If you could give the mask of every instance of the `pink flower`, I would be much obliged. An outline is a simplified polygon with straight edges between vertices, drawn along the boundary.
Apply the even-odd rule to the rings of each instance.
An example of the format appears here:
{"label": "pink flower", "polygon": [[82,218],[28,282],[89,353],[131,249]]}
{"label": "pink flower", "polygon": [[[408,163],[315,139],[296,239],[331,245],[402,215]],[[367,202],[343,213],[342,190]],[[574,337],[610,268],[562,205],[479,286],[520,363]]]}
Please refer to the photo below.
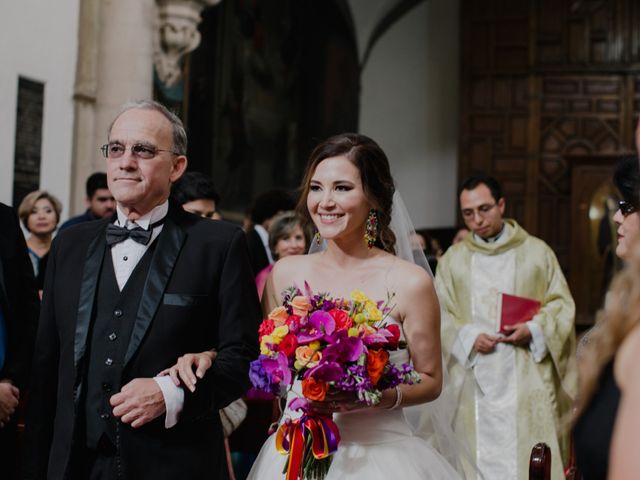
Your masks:
{"label": "pink flower", "polygon": [[335,329],[335,321],[329,313],[321,310],[317,310],[310,315],[307,325],[301,328],[298,334],[298,342],[301,344],[307,344],[322,339],[331,335]]}

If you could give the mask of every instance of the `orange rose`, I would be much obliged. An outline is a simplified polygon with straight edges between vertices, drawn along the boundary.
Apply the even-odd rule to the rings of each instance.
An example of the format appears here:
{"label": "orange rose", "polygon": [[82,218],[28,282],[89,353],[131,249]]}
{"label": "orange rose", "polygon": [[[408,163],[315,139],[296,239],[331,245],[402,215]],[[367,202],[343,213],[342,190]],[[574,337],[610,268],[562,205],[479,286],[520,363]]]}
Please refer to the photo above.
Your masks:
{"label": "orange rose", "polygon": [[302,317],[306,316],[307,312],[311,309],[311,305],[308,298],[300,295],[295,297],[291,300],[290,304],[293,309],[293,313]]}
{"label": "orange rose", "polygon": [[302,381],[302,392],[304,397],[311,400],[318,401],[323,401],[325,397],[328,390],[328,386],[325,382],[317,381],[312,377],[308,377]]}
{"label": "orange rose", "polygon": [[273,321],[276,327],[284,325],[288,317],[288,313],[285,307],[279,306],[271,311],[267,317]]}
{"label": "orange rose", "polygon": [[319,362],[322,358],[322,353],[313,349],[308,346],[298,346],[295,351],[296,359],[294,363],[294,367],[298,370],[305,368],[312,368],[318,365]]}
{"label": "orange rose", "polygon": [[380,349],[378,350],[369,350],[367,354],[367,370],[368,374],[372,381],[373,385],[376,385],[380,379],[388,362],[389,356],[388,352],[384,350]]}

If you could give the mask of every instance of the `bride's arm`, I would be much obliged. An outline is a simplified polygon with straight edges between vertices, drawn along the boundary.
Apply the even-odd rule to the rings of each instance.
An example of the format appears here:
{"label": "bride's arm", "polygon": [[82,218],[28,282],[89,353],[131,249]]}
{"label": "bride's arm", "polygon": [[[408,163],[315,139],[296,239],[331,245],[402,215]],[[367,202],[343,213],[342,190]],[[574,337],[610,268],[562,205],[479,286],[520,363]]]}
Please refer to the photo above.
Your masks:
{"label": "bride's arm", "polygon": [[[410,274],[403,274],[398,285],[398,310],[403,319],[403,327],[414,368],[420,375],[422,380],[419,384],[411,385],[401,385],[402,397],[401,406],[407,406],[419,404],[434,400],[439,396],[442,388],[442,362],[440,332],[440,309],[432,278],[420,268],[412,266]],[[381,403],[382,407],[395,405],[396,393],[393,389],[384,393]]]}

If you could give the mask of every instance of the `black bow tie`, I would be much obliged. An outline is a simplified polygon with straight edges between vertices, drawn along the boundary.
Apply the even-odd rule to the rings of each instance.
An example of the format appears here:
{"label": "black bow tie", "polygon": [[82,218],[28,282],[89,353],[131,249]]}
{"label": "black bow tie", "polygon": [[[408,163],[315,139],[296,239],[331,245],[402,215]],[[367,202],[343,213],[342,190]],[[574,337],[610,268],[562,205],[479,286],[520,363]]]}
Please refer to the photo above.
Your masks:
{"label": "black bow tie", "polygon": [[148,231],[139,226],[132,229],[129,229],[125,227],[121,227],[114,224],[108,224],[106,231],[106,241],[109,246],[119,243],[129,238],[143,245],[148,245],[151,239],[152,233],[155,228],[163,223],[164,219],[161,220],[150,225]]}

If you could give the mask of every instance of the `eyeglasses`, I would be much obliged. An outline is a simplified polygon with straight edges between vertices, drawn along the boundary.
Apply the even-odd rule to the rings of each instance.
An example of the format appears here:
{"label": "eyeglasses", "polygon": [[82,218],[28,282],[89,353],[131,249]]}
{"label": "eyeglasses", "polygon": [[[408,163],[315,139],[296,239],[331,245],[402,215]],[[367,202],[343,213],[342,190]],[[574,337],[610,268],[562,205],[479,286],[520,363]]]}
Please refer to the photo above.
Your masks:
{"label": "eyeglasses", "polygon": [[[132,154],[134,156],[141,159],[150,159],[155,157],[160,152],[168,152],[176,155],[180,155],[180,153],[168,150],[159,149],[152,145],[136,143],[129,147]],[[101,146],[100,149],[105,158],[117,159],[123,156],[127,148],[126,146],[118,143],[109,143]]]}
{"label": "eyeglasses", "polygon": [[493,208],[497,206],[497,203],[495,203],[490,205],[486,204],[480,206],[476,209],[462,209],[461,213],[463,217],[468,219],[473,218],[476,213],[482,217],[485,217]]}
{"label": "eyeglasses", "polygon": [[637,206],[636,206],[631,203],[624,201],[619,201],[619,208],[623,216],[627,216],[637,211]]}

